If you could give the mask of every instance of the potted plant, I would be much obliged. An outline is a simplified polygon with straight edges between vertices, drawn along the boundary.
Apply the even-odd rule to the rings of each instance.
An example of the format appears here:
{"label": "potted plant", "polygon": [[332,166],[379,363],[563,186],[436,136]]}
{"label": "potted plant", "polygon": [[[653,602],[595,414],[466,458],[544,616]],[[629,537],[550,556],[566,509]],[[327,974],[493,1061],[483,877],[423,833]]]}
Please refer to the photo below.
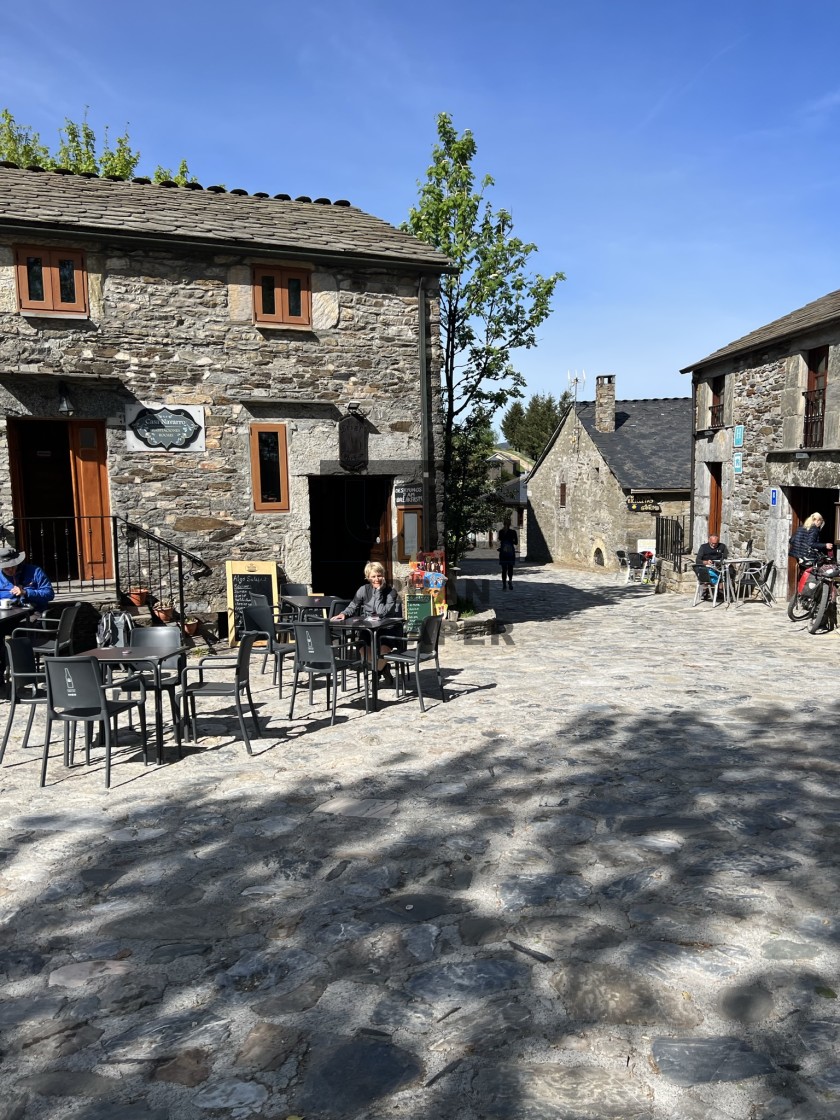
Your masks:
{"label": "potted plant", "polygon": [[153,612],[160,621],[166,623],[172,621],[174,614],[174,606],[171,600],[157,600],[153,607]]}
{"label": "potted plant", "polygon": [[133,587],[129,589],[128,597],[134,606],[139,607],[143,606],[146,602],[149,594],[148,589],[140,587]]}
{"label": "potted plant", "polygon": [[200,627],[201,623],[200,619],[193,615],[189,615],[184,619],[183,626],[184,633],[190,636],[194,636]]}

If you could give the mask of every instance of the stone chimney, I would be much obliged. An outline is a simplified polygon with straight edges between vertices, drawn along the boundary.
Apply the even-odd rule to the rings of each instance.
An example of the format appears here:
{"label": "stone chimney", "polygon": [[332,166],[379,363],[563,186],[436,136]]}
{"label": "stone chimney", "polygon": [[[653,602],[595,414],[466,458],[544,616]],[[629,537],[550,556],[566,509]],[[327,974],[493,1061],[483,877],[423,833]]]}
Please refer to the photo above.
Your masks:
{"label": "stone chimney", "polygon": [[602,375],[596,377],[595,418],[595,427],[597,431],[606,433],[615,431],[615,375]]}

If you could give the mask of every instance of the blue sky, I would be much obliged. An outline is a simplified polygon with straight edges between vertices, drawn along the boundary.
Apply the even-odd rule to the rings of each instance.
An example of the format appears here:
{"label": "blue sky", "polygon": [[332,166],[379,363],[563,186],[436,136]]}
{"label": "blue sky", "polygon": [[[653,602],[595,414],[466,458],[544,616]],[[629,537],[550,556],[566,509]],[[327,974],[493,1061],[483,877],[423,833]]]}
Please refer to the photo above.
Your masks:
{"label": "blue sky", "polygon": [[187,158],[200,183],[344,199],[396,224],[405,218],[429,162],[438,111],[449,111],[458,129],[471,128],[478,143],[477,171],[495,176],[494,203],[512,211],[517,234],[538,244],[540,271],[565,271],[537,349],[517,356],[531,392],[561,392],[569,370],[586,370],[588,397],[598,373],[615,373],[619,398],[685,395],[690,387],[677,370],[741,335],[840,286],[837,203],[840,186],[840,78],[836,65],[840,7],[835,0],[575,0],[453,0],[447,5],[410,5],[391,0],[310,0],[305,4],[270,0],[254,5],[188,0],[125,5],[108,0],[33,0],[5,11],[0,40],[0,102],[52,144],[64,115],[80,118],[86,104],[94,127],[128,125],[146,171]]}

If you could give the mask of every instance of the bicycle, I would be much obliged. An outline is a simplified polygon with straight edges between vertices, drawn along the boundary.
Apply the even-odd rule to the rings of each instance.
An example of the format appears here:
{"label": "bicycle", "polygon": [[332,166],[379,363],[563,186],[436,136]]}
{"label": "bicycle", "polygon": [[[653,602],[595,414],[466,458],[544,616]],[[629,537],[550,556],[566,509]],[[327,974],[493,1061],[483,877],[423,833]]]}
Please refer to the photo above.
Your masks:
{"label": "bicycle", "polygon": [[788,601],[787,609],[788,617],[793,621],[804,621],[813,617],[818,603],[818,594],[821,585],[817,573],[820,566],[826,563],[826,556],[822,553],[815,550],[806,557],[798,557],[798,570],[796,586]]}
{"label": "bicycle", "polygon": [[810,634],[816,634],[825,623],[825,628],[830,631],[837,627],[837,613],[836,609],[837,595],[837,583],[840,579],[840,565],[833,561],[819,565],[815,572],[819,585],[815,600],[815,609],[808,628]]}

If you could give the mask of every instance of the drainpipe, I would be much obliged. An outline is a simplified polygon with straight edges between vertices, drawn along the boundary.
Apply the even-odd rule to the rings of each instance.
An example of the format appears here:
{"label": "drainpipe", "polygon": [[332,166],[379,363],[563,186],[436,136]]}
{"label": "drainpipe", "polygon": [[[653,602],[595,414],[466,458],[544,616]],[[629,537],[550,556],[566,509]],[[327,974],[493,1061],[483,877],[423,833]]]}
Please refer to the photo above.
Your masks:
{"label": "drainpipe", "polygon": [[691,449],[690,497],[689,518],[689,547],[692,554],[696,551],[693,537],[695,506],[696,453],[697,445],[696,426],[698,422],[697,417],[697,374],[692,370],[692,413],[691,426],[692,430]]}
{"label": "drainpipe", "polygon": [[427,324],[425,279],[422,273],[418,280],[418,357],[420,377],[421,423],[422,507],[422,534],[423,552],[431,551],[430,481],[430,470],[432,458],[430,452],[430,418],[426,336]]}

